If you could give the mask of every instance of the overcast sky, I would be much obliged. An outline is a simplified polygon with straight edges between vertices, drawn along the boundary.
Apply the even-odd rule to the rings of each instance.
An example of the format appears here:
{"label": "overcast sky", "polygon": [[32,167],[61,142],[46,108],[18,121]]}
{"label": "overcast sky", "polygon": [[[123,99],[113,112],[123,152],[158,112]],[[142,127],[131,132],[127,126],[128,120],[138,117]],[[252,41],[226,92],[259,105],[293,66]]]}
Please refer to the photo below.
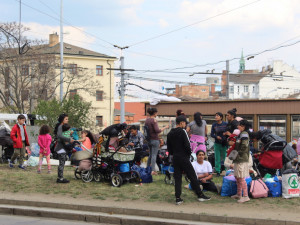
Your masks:
{"label": "overcast sky", "polygon": [[[166,80],[189,81],[204,83],[203,75],[188,76],[190,73],[215,69],[215,72],[221,72],[225,67],[225,63],[216,64],[204,67],[196,66],[239,57],[243,48],[244,55],[249,55],[284,44],[294,43],[300,39],[300,7],[299,0],[148,0],[64,0],[65,38],[65,42],[113,56],[120,57],[120,52],[111,45],[130,46],[124,52],[126,68],[138,70],[140,72],[132,72],[131,75]],[[49,33],[59,32],[60,0],[22,0],[22,23],[26,26],[32,30],[28,32],[26,36],[48,40]],[[246,62],[246,69],[258,69],[269,64],[274,60],[282,60],[300,71],[300,62],[297,54],[300,49],[300,43],[289,47],[262,54]],[[0,0],[0,22],[6,22],[19,21],[19,0]],[[175,85],[163,82],[148,82],[130,79],[131,82],[161,91],[166,87],[171,87]],[[161,70],[195,66],[196,67],[170,71],[183,72],[187,73],[145,72],[141,70]],[[127,86],[130,94],[142,96],[146,98],[151,96],[147,92],[137,93],[137,89]],[[232,60],[230,64],[230,72],[238,72],[238,60]]]}

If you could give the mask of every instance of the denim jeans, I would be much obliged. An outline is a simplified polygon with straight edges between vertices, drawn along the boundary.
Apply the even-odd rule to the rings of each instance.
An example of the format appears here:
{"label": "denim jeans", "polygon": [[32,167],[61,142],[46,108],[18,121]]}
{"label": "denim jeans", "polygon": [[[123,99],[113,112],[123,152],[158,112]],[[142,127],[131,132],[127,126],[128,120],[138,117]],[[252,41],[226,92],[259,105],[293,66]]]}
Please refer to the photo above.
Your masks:
{"label": "denim jeans", "polygon": [[150,152],[149,157],[147,163],[147,167],[151,165],[152,169],[153,172],[155,170],[155,166],[158,152],[159,148],[159,140],[150,140],[149,144]]}

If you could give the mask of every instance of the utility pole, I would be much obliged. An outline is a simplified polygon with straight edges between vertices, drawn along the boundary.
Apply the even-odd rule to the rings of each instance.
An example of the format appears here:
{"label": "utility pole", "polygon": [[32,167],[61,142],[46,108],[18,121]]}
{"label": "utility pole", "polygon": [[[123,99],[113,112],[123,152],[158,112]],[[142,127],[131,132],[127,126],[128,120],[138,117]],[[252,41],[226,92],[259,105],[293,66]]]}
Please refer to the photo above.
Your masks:
{"label": "utility pole", "polygon": [[63,51],[64,53],[63,48],[63,0],[61,0],[61,4],[60,21],[60,102],[64,101],[63,100]]}
{"label": "utility pole", "polygon": [[120,95],[120,109],[121,113],[120,118],[120,122],[123,123],[125,122],[125,99],[124,101],[125,95],[125,84],[124,61],[124,57],[122,53],[123,50],[127,48],[128,48],[128,46],[122,47],[115,45],[113,46],[120,49],[120,56],[121,54],[120,60],[121,64],[120,66],[121,76],[121,80]]}
{"label": "utility pole", "polygon": [[226,95],[228,100],[229,100],[229,60],[226,60],[226,73],[227,83],[226,88],[227,86],[227,91]]}
{"label": "utility pole", "polygon": [[30,70],[31,76],[31,86],[30,101],[30,113],[32,113],[34,108],[35,91],[34,78],[34,62],[31,62],[31,72]]}
{"label": "utility pole", "polygon": [[120,109],[121,113],[120,118],[120,122],[123,123],[125,122],[125,99],[124,101],[125,94],[125,90],[124,75],[125,77],[124,70],[124,57],[122,56],[120,57],[121,65],[120,69],[121,71],[121,81],[120,94],[121,92],[120,101]]}

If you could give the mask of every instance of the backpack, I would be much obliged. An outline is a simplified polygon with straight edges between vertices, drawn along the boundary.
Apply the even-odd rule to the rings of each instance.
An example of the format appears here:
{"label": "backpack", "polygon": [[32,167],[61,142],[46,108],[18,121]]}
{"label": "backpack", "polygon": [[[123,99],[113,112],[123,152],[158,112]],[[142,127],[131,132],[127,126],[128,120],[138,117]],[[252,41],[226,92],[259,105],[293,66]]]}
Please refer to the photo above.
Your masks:
{"label": "backpack", "polygon": [[265,183],[261,180],[263,179],[258,179],[256,180],[252,180],[250,189],[250,193],[253,199],[254,198],[259,198],[268,197],[268,192],[269,190]]}
{"label": "backpack", "polygon": [[150,130],[148,125],[144,125],[144,132],[145,140],[148,142],[150,142],[150,138],[151,140],[150,135]]}

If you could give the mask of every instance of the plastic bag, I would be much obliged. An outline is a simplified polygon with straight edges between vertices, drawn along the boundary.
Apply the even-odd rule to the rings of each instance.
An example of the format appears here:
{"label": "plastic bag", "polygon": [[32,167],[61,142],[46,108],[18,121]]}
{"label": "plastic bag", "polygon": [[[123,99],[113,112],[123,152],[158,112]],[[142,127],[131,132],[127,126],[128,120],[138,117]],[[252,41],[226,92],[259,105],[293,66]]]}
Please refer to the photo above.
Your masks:
{"label": "plastic bag", "polygon": [[31,146],[31,156],[39,156],[40,148],[38,144],[39,143],[32,143]]}
{"label": "plastic bag", "polygon": [[[223,177],[223,182],[221,192],[221,196],[231,196],[237,194],[237,187],[236,180],[234,176],[227,176]],[[251,177],[246,177],[248,178],[245,178],[247,185],[248,189],[248,193],[250,189],[249,187],[251,183],[252,179]]]}
{"label": "plastic bag", "polygon": [[284,171],[282,177],[282,196],[283,198],[287,198],[300,197],[299,180],[297,173],[297,171],[293,169],[289,169],[289,170]]}
{"label": "plastic bag", "polygon": [[267,186],[269,190],[268,195],[270,197],[280,197],[282,194],[282,185],[281,180],[280,182],[277,176],[274,177],[270,178],[267,178],[265,182],[265,183]]}
{"label": "plastic bag", "polygon": [[153,181],[153,179],[151,173],[151,167],[143,168],[140,167],[136,165],[133,165],[131,169],[136,171],[139,172],[140,176],[142,180],[142,183],[152,183]]}
{"label": "plastic bag", "polygon": [[39,157],[30,156],[27,162],[28,167],[29,166],[33,166],[33,167],[38,165],[39,163]]}

